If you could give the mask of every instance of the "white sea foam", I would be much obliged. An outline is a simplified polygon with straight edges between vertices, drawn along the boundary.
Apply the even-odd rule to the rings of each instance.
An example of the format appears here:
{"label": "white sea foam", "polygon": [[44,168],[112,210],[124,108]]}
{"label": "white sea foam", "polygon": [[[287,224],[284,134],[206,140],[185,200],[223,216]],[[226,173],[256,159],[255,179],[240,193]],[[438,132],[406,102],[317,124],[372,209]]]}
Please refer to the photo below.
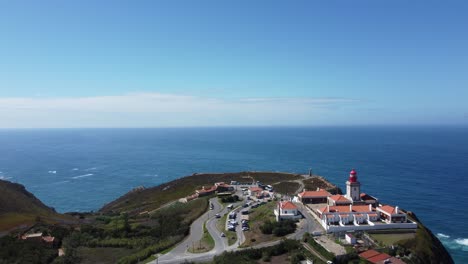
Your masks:
{"label": "white sea foam", "polygon": [[5,180],[11,179],[13,177],[0,176],[0,179]]}
{"label": "white sea foam", "polygon": [[437,237],[442,238],[450,238],[450,236],[448,235],[446,235],[442,233],[437,233]]}
{"label": "white sea foam", "polygon": [[73,168],[72,171],[76,171],[80,169],[77,168]]}
{"label": "white sea foam", "polygon": [[51,184],[58,184],[56,185],[60,184],[70,182],[69,180],[64,180],[66,181],[59,181]]}
{"label": "white sea foam", "polygon": [[73,179],[77,179],[82,178],[93,176],[95,174],[89,173],[91,174],[86,174],[72,177]]}
{"label": "white sea foam", "polygon": [[90,167],[92,168],[88,168],[83,171],[92,171],[97,169],[97,167]]}
{"label": "white sea foam", "polygon": [[52,171],[48,171],[48,173],[52,174],[56,174],[58,172],[54,170],[50,170]]}
{"label": "white sea foam", "polygon": [[444,246],[453,250],[457,250],[468,251],[468,238],[462,238],[450,239],[450,236],[440,233],[439,234],[438,232],[437,237],[439,237]]}
{"label": "white sea foam", "polygon": [[468,239],[466,238],[460,238],[453,240],[458,244],[464,246],[468,246]]}

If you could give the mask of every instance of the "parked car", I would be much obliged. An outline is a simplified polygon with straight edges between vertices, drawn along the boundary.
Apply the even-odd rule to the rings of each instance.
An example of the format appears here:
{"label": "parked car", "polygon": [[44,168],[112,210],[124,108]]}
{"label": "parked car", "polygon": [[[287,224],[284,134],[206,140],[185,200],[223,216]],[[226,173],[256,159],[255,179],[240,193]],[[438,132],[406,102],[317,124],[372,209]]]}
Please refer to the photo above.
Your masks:
{"label": "parked car", "polygon": [[249,210],[245,210],[241,212],[243,215],[248,215],[249,214]]}
{"label": "parked car", "polygon": [[221,233],[221,237],[225,237],[225,234],[223,233]]}
{"label": "parked car", "polygon": [[229,204],[227,207],[228,209],[232,209],[233,208],[233,204]]}
{"label": "parked car", "polygon": [[242,227],[242,231],[248,231],[249,229],[249,227]]}
{"label": "parked car", "polygon": [[235,219],[237,214],[235,213],[237,212],[231,212],[229,215],[229,219]]}
{"label": "parked car", "polygon": [[246,219],[243,219],[242,218],[241,223],[247,223],[250,222]]}
{"label": "parked car", "polygon": [[221,218],[221,216],[218,212],[215,216],[217,218]]}

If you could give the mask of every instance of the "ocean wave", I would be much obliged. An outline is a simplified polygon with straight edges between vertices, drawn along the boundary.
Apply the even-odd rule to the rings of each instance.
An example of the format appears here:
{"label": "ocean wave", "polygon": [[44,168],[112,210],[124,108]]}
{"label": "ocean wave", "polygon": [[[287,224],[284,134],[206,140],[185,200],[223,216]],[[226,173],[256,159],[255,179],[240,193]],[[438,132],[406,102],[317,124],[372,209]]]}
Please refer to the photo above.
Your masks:
{"label": "ocean wave", "polygon": [[450,238],[450,236],[448,235],[446,235],[442,233],[437,233],[437,237],[442,238]]}
{"label": "ocean wave", "polygon": [[457,238],[459,239],[455,239],[455,242],[460,245],[465,246],[467,246],[468,248],[468,239],[466,238]]}
{"label": "ocean wave", "polygon": [[91,173],[90,174],[86,174],[72,177],[72,179],[76,179],[88,177],[95,175]]}
{"label": "ocean wave", "polygon": [[468,251],[468,238],[462,238],[450,239],[450,236],[440,233],[438,233],[437,236],[444,245],[446,247],[453,250],[457,250]]}
{"label": "ocean wave", "polygon": [[52,174],[56,174],[58,172],[54,170],[50,170],[52,171],[48,171],[48,173]]}
{"label": "ocean wave", "polygon": [[97,167],[90,167],[92,168],[88,168],[83,171],[92,171],[97,169]]}
{"label": "ocean wave", "polygon": [[0,179],[3,180],[7,180],[12,178],[13,177],[0,176]]}
{"label": "ocean wave", "polygon": [[69,180],[64,180],[66,181],[60,181],[52,183],[53,184],[57,185],[60,184],[70,182]]}
{"label": "ocean wave", "polygon": [[78,168],[73,168],[72,171],[76,171],[80,169]]}

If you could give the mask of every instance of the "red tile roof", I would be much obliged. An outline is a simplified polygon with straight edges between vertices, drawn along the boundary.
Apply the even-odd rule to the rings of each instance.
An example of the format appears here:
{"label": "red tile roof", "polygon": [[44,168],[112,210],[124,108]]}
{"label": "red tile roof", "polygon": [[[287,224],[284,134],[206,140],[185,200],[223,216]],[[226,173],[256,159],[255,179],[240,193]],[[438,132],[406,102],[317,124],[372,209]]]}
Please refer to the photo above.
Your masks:
{"label": "red tile roof", "polygon": [[318,211],[322,214],[327,211],[327,206],[323,207],[316,210]]}
{"label": "red tile roof", "polygon": [[285,202],[280,202],[280,208],[283,209],[297,209],[297,207],[294,203],[287,201]]}
{"label": "red tile roof", "polygon": [[345,197],[346,196],[340,195],[333,195],[329,197],[331,199],[336,202],[346,202],[350,203],[352,202]]}
{"label": "red tile roof", "polygon": [[49,243],[53,243],[55,239],[55,237],[49,236],[45,236],[41,238],[43,239],[42,240],[45,242]]}
{"label": "red tile roof", "polygon": [[368,250],[363,252],[359,254],[359,256],[365,259],[367,259],[377,255],[381,254],[381,253],[372,249],[370,250]]}
{"label": "red tile roof", "polygon": [[394,214],[398,213],[396,212],[394,207],[387,205],[385,205],[378,208],[381,208],[379,209],[389,214]]}
{"label": "red tile roof", "polygon": [[248,189],[252,192],[259,192],[263,191],[263,189],[258,187],[252,187]]}
{"label": "red tile roof", "polygon": [[374,209],[373,207],[370,211],[369,209],[369,205],[353,205],[352,208],[353,211],[356,212],[369,212],[374,211]]}
{"label": "red tile roof", "polygon": [[379,251],[372,250],[368,250],[358,255],[362,258],[363,258],[372,263],[376,263],[391,258],[391,256],[387,254],[378,252]]}
{"label": "red tile roof", "polygon": [[[359,213],[365,213],[372,212],[374,211],[373,207],[370,212],[369,210],[369,206],[367,205],[354,205],[350,207],[349,205],[339,205],[335,206],[329,206],[329,212],[335,212],[346,213],[350,212]],[[323,207],[317,210],[322,213],[323,213],[327,211],[327,207]]]}
{"label": "red tile roof", "polygon": [[383,253],[380,254],[367,259],[367,261],[372,262],[370,263],[375,263],[386,260],[387,259],[391,258],[391,256],[387,254]]}
{"label": "red tile roof", "polygon": [[323,189],[318,190],[320,191],[305,191],[301,193],[298,194],[298,196],[302,198],[313,197],[327,197],[332,195],[327,191]]}

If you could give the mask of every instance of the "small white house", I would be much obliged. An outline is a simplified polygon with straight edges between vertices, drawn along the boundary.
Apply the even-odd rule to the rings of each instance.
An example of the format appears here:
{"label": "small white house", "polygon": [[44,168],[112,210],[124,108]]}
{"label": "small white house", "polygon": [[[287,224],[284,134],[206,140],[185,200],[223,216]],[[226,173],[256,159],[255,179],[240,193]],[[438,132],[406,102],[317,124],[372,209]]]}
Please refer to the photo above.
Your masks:
{"label": "small white house", "polygon": [[349,233],[346,233],[345,235],[345,239],[348,243],[352,245],[356,244],[356,239],[353,234]]}
{"label": "small white house", "polygon": [[289,201],[285,201],[283,202],[279,202],[277,207],[275,208],[274,213],[276,216],[277,221],[279,221],[283,219],[298,219],[302,217],[299,213],[298,211],[298,207],[293,203]]}

